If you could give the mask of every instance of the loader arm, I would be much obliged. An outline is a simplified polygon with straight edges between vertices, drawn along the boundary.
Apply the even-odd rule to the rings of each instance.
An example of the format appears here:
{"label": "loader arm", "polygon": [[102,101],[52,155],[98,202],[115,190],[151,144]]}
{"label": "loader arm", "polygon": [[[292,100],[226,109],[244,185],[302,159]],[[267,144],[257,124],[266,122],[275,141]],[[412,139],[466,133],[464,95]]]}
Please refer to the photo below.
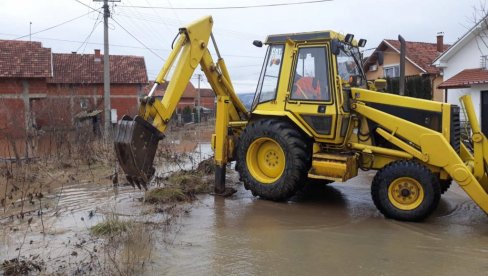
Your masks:
{"label": "loader arm", "polygon": [[[248,112],[235,92],[224,61],[221,57],[212,34],[213,18],[208,16],[189,24],[185,28],[180,28],[173,49],[158,75],[153,86],[148,95],[141,98],[138,115],[133,119],[126,115],[118,124],[115,137],[115,148],[119,163],[126,174],[129,183],[145,187],[154,173],[153,163],[157,147],[158,141],[164,137],[163,133],[166,129],[173,114],[195,69],[200,65],[218,99],[216,120],[215,155],[216,166],[223,169],[228,160],[228,154],[229,142],[227,137],[228,133],[227,129],[230,121],[245,123],[248,117]],[[159,100],[153,95],[159,85],[165,82],[171,69],[173,69],[171,79],[162,99]],[[215,64],[208,48],[210,37],[219,57]],[[225,170],[221,169],[218,177],[222,178]]]}
{"label": "loader arm", "polygon": [[398,103],[414,104],[430,104],[433,109],[435,103],[412,98],[400,98],[395,95],[384,95],[378,97],[376,92],[359,89],[353,89],[352,93],[355,100],[351,107],[357,113],[378,124],[376,131],[382,137],[414,158],[430,166],[440,168],[450,175],[460,186],[477,204],[482,210],[488,213],[488,181],[486,169],[488,164],[488,142],[486,138],[481,132],[475,116],[470,98],[465,96],[462,100],[469,115],[469,120],[473,130],[474,156],[462,144],[458,154],[443,134],[428,128],[387,113],[370,106],[365,103],[388,101]]}

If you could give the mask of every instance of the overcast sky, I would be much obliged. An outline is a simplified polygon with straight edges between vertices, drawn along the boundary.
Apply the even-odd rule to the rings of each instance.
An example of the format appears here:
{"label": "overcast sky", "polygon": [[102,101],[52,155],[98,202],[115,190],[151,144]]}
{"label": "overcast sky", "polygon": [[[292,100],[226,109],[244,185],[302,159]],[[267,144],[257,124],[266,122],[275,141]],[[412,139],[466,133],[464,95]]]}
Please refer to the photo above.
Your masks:
{"label": "overcast sky", "polygon": [[[264,40],[268,34],[325,30],[331,29],[343,33],[353,33],[358,38],[366,38],[368,42],[365,48],[374,48],[385,38],[396,39],[399,33],[408,41],[434,42],[437,32],[445,32],[444,43],[453,43],[473,25],[475,9],[480,7],[485,0],[352,0],[337,0],[319,3],[244,9],[186,10],[176,8],[247,6],[283,3],[294,3],[309,0],[179,0],[123,0],[112,6],[112,16],[122,27],[112,21],[110,25],[110,54],[144,56],[150,80],[155,77],[163,63],[160,57],[165,59],[171,47],[171,43],[179,27],[203,16],[211,14],[214,18],[214,33],[222,55],[226,61],[237,93],[254,92],[265,49],[251,46],[254,39]],[[68,53],[74,51],[81,53],[93,53],[94,49],[103,49],[103,19],[100,14],[74,0],[28,0],[12,1],[0,0],[0,39],[14,39],[26,35],[22,40],[29,40],[29,22],[32,22],[32,41],[39,41],[56,53]],[[103,3],[85,0],[78,0],[95,9],[100,9]],[[75,18],[80,18],[43,32],[37,32]],[[133,36],[157,54],[145,49]],[[129,7],[128,6],[154,7],[152,9]],[[208,87],[208,83],[202,81],[202,86]],[[156,7],[165,7],[174,9],[160,9]],[[192,82],[197,86],[197,81],[193,78]]]}

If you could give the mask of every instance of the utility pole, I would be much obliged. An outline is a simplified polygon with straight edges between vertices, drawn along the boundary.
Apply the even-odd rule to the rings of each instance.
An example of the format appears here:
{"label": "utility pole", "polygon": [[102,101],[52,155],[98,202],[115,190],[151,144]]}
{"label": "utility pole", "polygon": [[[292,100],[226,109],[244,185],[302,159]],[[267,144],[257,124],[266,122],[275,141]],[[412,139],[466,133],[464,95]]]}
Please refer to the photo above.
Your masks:
{"label": "utility pole", "polygon": [[198,123],[201,122],[201,107],[200,88],[201,74],[198,74],[198,84],[197,101],[198,106],[197,109],[197,113]]}
{"label": "utility pole", "polygon": [[108,18],[110,17],[110,13],[108,5],[108,0],[104,0],[103,11],[104,9],[104,121],[105,137],[109,137],[109,135],[111,128],[111,120],[110,116],[111,112],[110,93],[110,74],[109,53],[109,49],[108,26]]}
{"label": "utility pole", "polygon": [[[120,0],[103,0],[104,29],[104,54],[103,52],[104,58],[103,60],[104,64],[104,92],[103,96],[104,100],[104,129],[105,137],[107,137],[111,131],[111,113],[110,90],[110,74],[109,51],[108,23],[108,20],[110,16],[110,12],[108,2],[120,2]],[[96,2],[101,2],[102,0],[93,0]]]}

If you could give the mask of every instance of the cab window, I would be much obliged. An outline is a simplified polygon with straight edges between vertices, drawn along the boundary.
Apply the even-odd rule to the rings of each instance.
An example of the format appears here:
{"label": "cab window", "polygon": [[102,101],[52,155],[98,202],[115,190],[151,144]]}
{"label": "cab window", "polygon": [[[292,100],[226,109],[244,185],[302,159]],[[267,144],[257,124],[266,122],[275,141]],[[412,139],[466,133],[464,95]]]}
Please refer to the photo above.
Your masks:
{"label": "cab window", "polygon": [[328,82],[328,77],[326,49],[325,47],[308,47],[304,48],[300,48],[298,52],[298,59],[296,62],[295,72],[291,94],[291,99],[296,100],[325,101],[330,101],[330,94]]}
{"label": "cab window", "polygon": [[271,100],[275,99],[276,95],[279,77],[281,65],[284,49],[284,45],[274,45],[269,47],[263,67],[257,89],[258,101],[260,103]]}

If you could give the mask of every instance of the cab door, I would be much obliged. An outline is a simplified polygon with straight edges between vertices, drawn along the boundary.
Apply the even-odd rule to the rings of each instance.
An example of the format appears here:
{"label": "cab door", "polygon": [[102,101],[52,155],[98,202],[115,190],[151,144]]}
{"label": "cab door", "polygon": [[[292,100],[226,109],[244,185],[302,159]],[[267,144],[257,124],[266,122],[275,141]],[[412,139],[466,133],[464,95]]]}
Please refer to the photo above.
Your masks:
{"label": "cab door", "polygon": [[285,109],[293,114],[315,137],[319,141],[325,141],[332,142],[336,138],[337,116],[337,108],[335,104],[333,89],[334,89],[330,53],[328,45],[324,44],[318,45],[306,45],[298,46],[294,59],[291,80],[289,86]]}

